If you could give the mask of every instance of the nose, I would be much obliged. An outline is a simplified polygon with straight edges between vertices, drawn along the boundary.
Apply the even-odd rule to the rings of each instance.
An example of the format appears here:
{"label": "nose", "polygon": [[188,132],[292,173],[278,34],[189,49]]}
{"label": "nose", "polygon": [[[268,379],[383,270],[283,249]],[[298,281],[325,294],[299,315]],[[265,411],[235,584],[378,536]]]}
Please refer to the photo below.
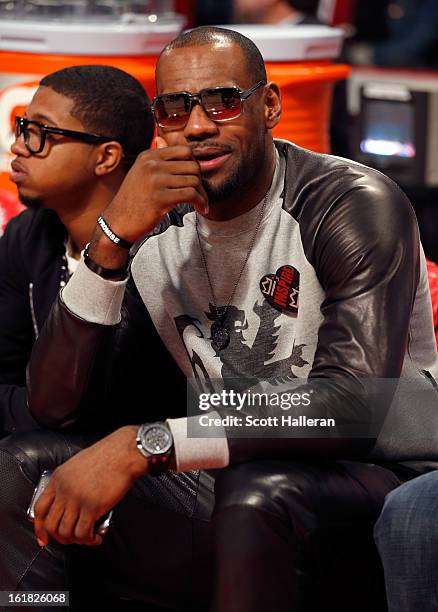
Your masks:
{"label": "nose", "polygon": [[16,137],[10,148],[11,153],[18,156],[19,155],[24,157],[28,157],[31,155],[30,154],[24,142],[24,134],[20,134],[20,136]]}
{"label": "nose", "polygon": [[191,111],[189,119],[184,129],[184,136],[189,141],[193,141],[202,140],[218,134],[219,131],[218,124],[209,118],[200,104],[194,104]]}

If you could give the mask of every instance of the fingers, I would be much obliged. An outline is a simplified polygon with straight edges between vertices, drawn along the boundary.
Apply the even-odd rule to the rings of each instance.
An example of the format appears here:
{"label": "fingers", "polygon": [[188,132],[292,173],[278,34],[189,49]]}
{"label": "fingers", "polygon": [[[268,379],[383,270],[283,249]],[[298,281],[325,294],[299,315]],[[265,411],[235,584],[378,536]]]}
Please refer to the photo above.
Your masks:
{"label": "fingers", "polygon": [[[155,151],[151,150],[148,150],[140,154],[137,159],[149,159],[158,157],[163,160],[167,161],[178,160],[194,160],[194,159],[191,147],[187,145],[163,146],[163,142]],[[165,143],[164,139],[160,139],[164,141]]]}
{"label": "fingers", "polygon": [[[167,212],[177,205],[182,203],[191,204],[202,214],[208,213],[208,197],[203,186],[201,178],[199,174],[193,175],[180,174],[182,175],[163,174],[155,177],[154,191],[159,193],[160,199],[157,209]],[[153,204],[149,203],[149,207]]]}
{"label": "fingers", "polygon": [[76,543],[91,546],[102,544],[102,536],[94,532],[95,528],[95,519],[93,514],[83,508],[76,524],[73,536]]}
{"label": "fingers", "polygon": [[198,192],[196,193],[192,190],[184,193],[189,193],[189,199],[184,199],[178,201],[181,202],[191,203],[200,214],[208,214],[209,208],[208,197],[202,183],[199,164],[193,157],[192,149],[186,145],[181,145],[168,147],[165,139],[161,137],[156,137],[156,145],[160,152],[160,158],[167,162],[166,169],[167,173],[167,187],[173,189],[189,189],[193,188]]}
{"label": "fingers", "polygon": [[38,543],[41,547],[49,545],[50,538],[62,544],[82,544],[92,546],[101,544],[103,538],[98,534],[94,534],[95,518],[95,513],[86,508],[77,505],[69,504],[61,497],[56,497],[56,489],[49,483],[48,487],[40,496],[35,507],[34,530]]}
{"label": "fingers", "polygon": [[180,203],[191,203],[199,213],[205,215],[208,211],[208,198],[202,183],[202,179],[199,165],[194,158],[191,147],[187,145],[167,146],[165,139],[157,136],[156,143],[158,148],[141,153],[127,174],[118,192],[105,212],[105,216],[115,220],[116,232],[130,241],[135,241],[158,224],[165,214]]}
{"label": "fingers", "polygon": [[185,203],[192,204],[197,211],[201,214],[207,214],[209,209],[208,206],[208,199],[197,189],[193,187],[187,187],[176,190],[177,194],[177,203]]}
{"label": "fingers", "polygon": [[165,148],[168,146],[167,143],[163,137],[157,136],[155,140],[155,145],[157,149],[160,149]]}
{"label": "fingers", "polygon": [[203,209],[198,209],[197,207],[198,212],[205,215],[208,214],[209,210],[209,200],[203,184],[201,180],[198,190],[200,192],[201,196],[204,201],[204,205]]}
{"label": "fingers", "polygon": [[94,526],[95,524],[93,518],[87,510],[82,509],[79,517],[75,527],[74,536],[77,541],[87,542],[93,540],[94,532]]}
{"label": "fingers", "polygon": [[55,499],[50,507],[43,517],[36,512],[35,517],[35,523],[34,527],[38,543],[42,546],[46,546],[49,542],[51,538],[62,544],[69,544],[73,541],[72,537],[78,516],[78,512],[76,508],[67,506],[63,500]]}
{"label": "fingers", "polygon": [[195,175],[200,176],[200,169],[199,164],[195,161],[173,161],[168,163],[166,169],[170,174],[177,175]]}
{"label": "fingers", "polygon": [[56,500],[49,509],[44,518],[39,514],[35,516],[35,531],[39,545],[46,546],[52,538],[60,543],[65,545],[73,543],[82,545],[95,546],[102,543],[102,537],[98,534],[94,534],[95,522],[95,513],[84,507],[81,510],[78,506],[66,505]]}
{"label": "fingers", "polygon": [[45,521],[46,528],[52,538],[62,544],[70,544],[74,542],[74,533],[79,513],[77,507],[73,506],[67,506],[65,509],[61,519],[57,525],[54,524],[53,529],[50,523],[51,511]]}
{"label": "fingers", "polygon": [[202,181],[200,176],[196,175],[184,174],[179,175],[171,175],[167,176],[165,182],[163,179],[163,188],[176,189],[188,187],[193,187],[200,190],[202,186]]}
{"label": "fingers", "polygon": [[[49,541],[49,534],[45,525],[45,519],[52,505],[55,495],[54,487],[49,483],[48,487],[41,495],[36,504],[35,509],[34,529],[37,540],[40,546],[46,546]],[[62,516],[62,512],[60,512],[58,519],[60,520]]]}

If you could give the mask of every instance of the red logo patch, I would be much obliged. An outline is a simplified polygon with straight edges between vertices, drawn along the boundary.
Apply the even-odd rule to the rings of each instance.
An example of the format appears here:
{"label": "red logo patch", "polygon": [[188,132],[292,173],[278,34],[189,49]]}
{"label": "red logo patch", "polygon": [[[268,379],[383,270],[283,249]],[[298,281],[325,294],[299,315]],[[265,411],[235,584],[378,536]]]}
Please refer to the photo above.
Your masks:
{"label": "red logo patch", "polygon": [[300,273],[293,267],[288,265],[284,265],[279,268],[275,274],[269,274],[264,276],[260,281],[260,288],[263,295],[271,306],[283,313],[296,317],[298,312],[299,282]]}

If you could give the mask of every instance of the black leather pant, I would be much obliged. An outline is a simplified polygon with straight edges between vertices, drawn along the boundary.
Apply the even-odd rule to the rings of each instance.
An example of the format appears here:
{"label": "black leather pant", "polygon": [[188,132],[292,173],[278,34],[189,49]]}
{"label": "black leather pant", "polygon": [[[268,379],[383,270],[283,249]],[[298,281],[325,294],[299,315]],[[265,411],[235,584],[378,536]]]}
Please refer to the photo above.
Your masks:
{"label": "black leather pant", "polygon": [[115,510],[113,523],[101,547],[64,546],[54,543],[40,550],[25,512],[42,470],[53,468],[94,440],[84,437],[68,437],[56,432],[36,431],[26,434],[12,436],[0,441],[0,590],[70,590],[73,610],[91,610],[107,596],[125,600],[117,609],[129,611],[128,599],[140,602],[143,610],[161,609],[179,611],[247,612],[320,611],[325,610],[370,612],[384,609],[381,570],[372,537],[373,525],[379,514],[386,494],[400,483],[391,471],[379,466],[344,461],[311,463],[273,460],[256,461],[234,465],[222,470],[164,475],[158,478],[142,477]]}

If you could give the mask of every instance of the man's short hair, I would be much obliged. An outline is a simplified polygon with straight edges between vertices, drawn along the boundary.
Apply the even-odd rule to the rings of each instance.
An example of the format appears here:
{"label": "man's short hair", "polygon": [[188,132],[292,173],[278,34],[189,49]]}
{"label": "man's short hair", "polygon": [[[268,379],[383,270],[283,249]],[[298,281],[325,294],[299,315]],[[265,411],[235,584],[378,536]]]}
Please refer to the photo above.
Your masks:
{"label": "man's short hair", "polygon": [[246,61],[248,74],[250,78],[254,83],[267,80],[266,70],[263,58],[259,50],[252,40],[241,34],[233,30],[210,26],[202,26],[183,33],[166,45],[162,51],[159,59],[164,55],[175,49],[194,46],[211,45],[226,42],[240,46]]}
{"label": "man's short hair", "polygon": [[114,67],[99,65],[84,65],[64,68],[46,76],[40,81],[40,86],[49,87],[55,91],[73,100],[72,116],[81,121],[87,131],[112,138],[122,145],[127,163],[131,164],[139,153],[150,147],[154,131],[154,122],[150,107],[150,99],[141,84],[133,77],[127,73]]}

